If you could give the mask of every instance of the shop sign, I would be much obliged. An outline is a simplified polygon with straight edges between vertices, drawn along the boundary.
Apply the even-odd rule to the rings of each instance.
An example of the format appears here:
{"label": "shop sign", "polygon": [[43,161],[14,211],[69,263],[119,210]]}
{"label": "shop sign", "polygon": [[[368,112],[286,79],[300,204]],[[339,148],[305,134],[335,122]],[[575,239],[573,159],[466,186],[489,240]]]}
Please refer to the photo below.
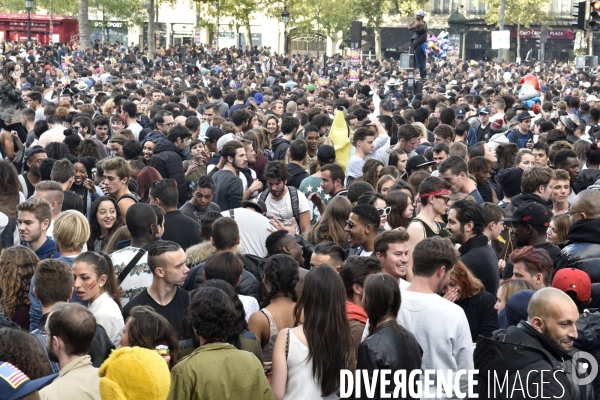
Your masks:
{"label": "shop sign", "polygon": [[[572,30],[548,30],[548,39],[561,40],[573,40],[575,37],[575,32]],[[524,29],[520,31],[520,35],[519,35],[521,39],[539,39],[540,35],[540,30],[532,29]],[[516,30],[511,30],[511,39],[516,38]]]}
{"label": "shop sign", "polygon": [[110,21],[106,22],[106,24],[104,27],[103,21],[93,21],[93,27],[98,28],[105,28],[103,27],[112,28],[121,28],[125,27],[123,22],[114,21]]}

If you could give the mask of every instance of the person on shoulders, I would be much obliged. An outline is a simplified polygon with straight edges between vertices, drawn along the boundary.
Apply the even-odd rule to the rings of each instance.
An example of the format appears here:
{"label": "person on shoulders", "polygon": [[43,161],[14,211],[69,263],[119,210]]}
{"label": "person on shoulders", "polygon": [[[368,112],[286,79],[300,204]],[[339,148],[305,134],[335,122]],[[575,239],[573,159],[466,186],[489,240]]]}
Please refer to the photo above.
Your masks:
{"label": "person on shoulders", "polygon": [[128,320],[132,308],[136,306],[151,306],[156,312],[167,320],[181,339],[187,339],[180,336],[183,332],[183,320],[189,304],[189,294],[181,287],[185,282],[189,269],[186,264],[185,254],[181,246],[174,242],[164,240],[154,243],[148,250],[148,265],[153,275],[152,284],[129,302],[123,309],[123,319]]}

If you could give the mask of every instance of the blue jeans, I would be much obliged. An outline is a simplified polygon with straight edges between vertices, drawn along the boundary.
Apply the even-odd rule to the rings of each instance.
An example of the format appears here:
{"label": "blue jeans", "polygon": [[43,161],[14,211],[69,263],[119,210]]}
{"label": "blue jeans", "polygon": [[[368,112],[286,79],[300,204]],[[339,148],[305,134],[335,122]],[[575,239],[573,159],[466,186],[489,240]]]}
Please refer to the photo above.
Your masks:
{"label": "blue jeans", "polygon": [[415,69],[418,69],[420,72],[420,77],[423,81],[426,77],[426,57],[425,53],[422,48],[420,44],[419,46],[414,47]]}

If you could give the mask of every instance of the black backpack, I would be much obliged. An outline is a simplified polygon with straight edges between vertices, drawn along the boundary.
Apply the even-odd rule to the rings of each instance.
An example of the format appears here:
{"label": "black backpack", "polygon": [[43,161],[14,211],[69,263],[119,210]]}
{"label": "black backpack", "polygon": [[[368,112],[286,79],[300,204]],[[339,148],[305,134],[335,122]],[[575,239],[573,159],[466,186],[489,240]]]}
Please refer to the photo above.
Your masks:
{"label": "black backpack", "polygon": [[[295,219],[298,226],[300,225],[299,214],[299,204],[298,193],[296,188],[292,186],[287,186],[289,191],[292,207],[293,214]],[[268,196],[270,191],[269,189],[265,189],[261,194],[259,198],[262,201],[266,203],[266,200]]]}

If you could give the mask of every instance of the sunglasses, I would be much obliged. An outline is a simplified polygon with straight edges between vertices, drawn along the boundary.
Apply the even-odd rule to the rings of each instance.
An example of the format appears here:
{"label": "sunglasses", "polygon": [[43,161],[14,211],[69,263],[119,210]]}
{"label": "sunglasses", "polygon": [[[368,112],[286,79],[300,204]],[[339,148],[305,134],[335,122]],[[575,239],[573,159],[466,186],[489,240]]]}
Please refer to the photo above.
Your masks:
{"label": "sunglasses", "polygon": [[385,215],[389,215],[391,211],[391,207],[386,207],[384,208],[378,208],[377,210],[379,215],[381,216]]}

